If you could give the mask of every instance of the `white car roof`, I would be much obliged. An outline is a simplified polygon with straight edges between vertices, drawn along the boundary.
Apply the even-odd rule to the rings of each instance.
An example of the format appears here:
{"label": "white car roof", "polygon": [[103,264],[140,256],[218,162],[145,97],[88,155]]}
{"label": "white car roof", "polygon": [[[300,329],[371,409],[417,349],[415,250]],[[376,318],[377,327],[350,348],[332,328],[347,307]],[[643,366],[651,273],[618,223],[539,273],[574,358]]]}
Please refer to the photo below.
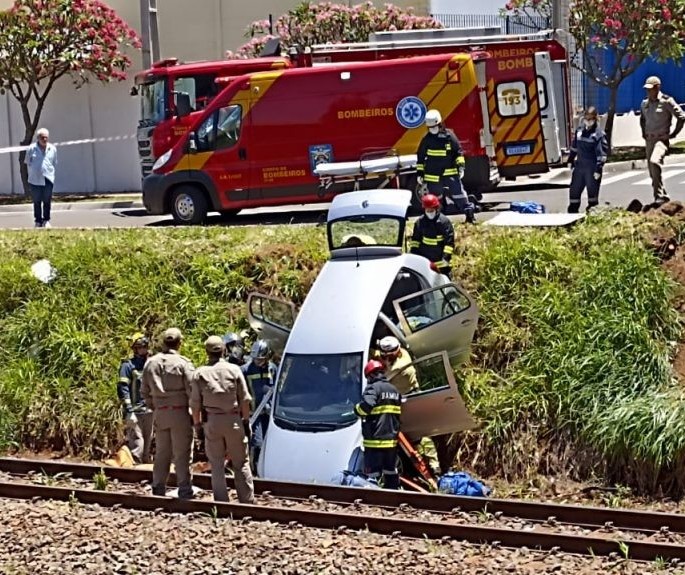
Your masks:
{"label": "white car roof", "polygon": [[335,259],[325,264],[310,291],[298,315],[285,348],[285,353],[311,354],[327,354],[361,352],[368,349],[375,323],[384,301],[399,271],[406,263],[407,255],[402,254],[390,257]]}
{"label": "white car roof", "polygon": [[365,214],[374,215],[385,215],[404,219],[411,201],[412,191],[388,188],[384,189],[367,190],[343,193],[334,198],[328,212],[327,222],[352,216]]}

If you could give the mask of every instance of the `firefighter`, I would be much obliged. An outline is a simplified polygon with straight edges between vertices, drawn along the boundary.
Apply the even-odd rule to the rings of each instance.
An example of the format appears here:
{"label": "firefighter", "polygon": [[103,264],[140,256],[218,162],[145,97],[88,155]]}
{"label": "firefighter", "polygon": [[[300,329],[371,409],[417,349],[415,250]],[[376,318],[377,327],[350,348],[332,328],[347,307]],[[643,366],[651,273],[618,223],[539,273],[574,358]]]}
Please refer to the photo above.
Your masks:
{"label": "firefighter", "polygon": [[593,106],[589,106],[585,112],[581,126],[575,132],[568,161],[572,168],[572,177],[569,190],[569,200],[568,213],[578,213],[581,202],[581,195],[584,189],[587,189],[588,199],[588,210],[598,205],[598,198],[604,164],[606,163],[609,151],[609,144],[605,133],[599,126],[597,122],[597,109]]}
{"label": "firefighter", "polygon": [[[272,355],[272,351],[267,341],[259,338],[252,346],[250,356],[250,361],[241,368],[247,383],[248,389],[253,400],[253,411],[260,405],[264,397],[273,387],[276,375],[277,367],[270,359]],[[266,408],[260,413],[253,425],[250,443],[252,451],[251,457],[252,463],[256,467],[269,421],[268,403]]]}
{"label": "firefighter", "polygon": [[400,429],[401,403],[401,395],[395,386],[387,380],[383,363],[376,360],[369,360],[364,369],[364,374],[367,379],[368,383],[364,390],[361,401],[355,405],[355,412],[359,417],[363,418],[362,429],[364,452],[364,466],[366,475],[377,480],[382,479],[382,486],[387,489],[398,489],[400,485],[398,471],[396,465],[398,436]]}
{"label": "firefighter", "polygon": [[152,437],[153,419],[152,411],[146,406],[141,394],[142,377],[143,369],[148,357],[149,339],[142,333],[136,333],[131,337],[130,344],[133,353],[131,357],[121,363],[117,388],[117,395],[122,404],[122,409],[126,427],[127,446],[136,463],[149,463]]}
{"label": "firefighter", "polygon": [[411,253],[423,256],[434,263],[439,272],[449,277],[451,273],[450,262],[454,249],[454,228],[451,222],[444,214],[440,213],[440,200],[434,194],[425,194],[422,199],[424,214],[416,220],[413,231],[412,238],[409,244]]}
{"label": "firefighter", "polygon": [[211,335],[205,342],[205,348],[208,358],[208,364],[199,368],[195,373],[191,398],[191,408],[195,426],[201,425],[203,412],[207,415],[204,424],[205,448],[211,467],[213,497],[217,501],[228,502],[228,494],[224,467],[226,457],[230,457],[238,498],[241,503],[254,503],[254,489],[248,451],[248,441],[245,434],[245,429],[249,424],[249,417],[251,396],[240,368],[224,359],[225,346],[221,337]]}
{"label": "firefighter", "polygon": [[416,371],[414,367],[410,365],[412,361],[408,351],[402,348],[398,339],[393,336],[386,336],[378,342],[380,352],[379,354],[381,362],[384,364],[386,377],[398,390],[403,395],[413,392],[418,391],[418,383]]}
{"label": "firefighter", "polygon": [[425,120],[428,132],[421,141],[417,153],[417,169],[419,186],[426,182],[429,193],[439,197],[443,197],[444,188],[447,188],[457,211],[465,213],[467,223],[475,223],[475,208],[464,192],[461,181],[465,165],[465,160],[461,146],[455,134],[443,125],[441,115],[438,110],[429,110],[426,115]]}
{"label": "firefighter", "polygon": [[231,332],[223,336],[223,343],[225,347],[225,352],[224,357],[229,363],[240,366],[244,365],[243,356],[244,352],[243,341],[240,335],[234,332]]}
{"label": "firefighter", "polygon": [[193,438],[193,428],[189,405],[194,368],[190,360],[179,353],[183,338],[180,329],[170,328],[163,333],[163,350],[148,360],[144,367],[142,381],[142,395],[146,405],[154,410],[154,429],[156,440],[156,454],[153,467],[152,490],[153,495],[165,495],[170,466],[173,458],[177,480],[179,498],[188,499],[193,498],[192,477],[190,469]]}
{"label": "firefighter", "polygon": [[[403,396],[420,390],[416,370],[412,364],[412,359],[408,351],[402,348],[399,340],[393,336],[386,336],[379,341],[380,357],[385,367],[385,374],[388,379],[398,390]],[[431,437],[424,437],[412,442],[418,453],[424,457],[435,475],[440,475],[440,467],[436,447]]]}

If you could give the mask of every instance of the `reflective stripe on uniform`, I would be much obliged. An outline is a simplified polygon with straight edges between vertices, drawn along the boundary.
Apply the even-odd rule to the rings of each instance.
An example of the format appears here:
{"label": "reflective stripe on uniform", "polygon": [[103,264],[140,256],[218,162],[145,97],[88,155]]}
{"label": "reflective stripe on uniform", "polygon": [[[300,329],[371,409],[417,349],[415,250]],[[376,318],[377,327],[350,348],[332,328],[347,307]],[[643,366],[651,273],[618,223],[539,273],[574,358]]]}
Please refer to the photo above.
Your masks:
{"label": "reflective stripe on uniform", "polygon": [[359,404],[356,404],[354,409],[356,414],[357,413],[360,416],[365,417],[368,415],[361,407]]}
{"label": "reflective stripe on uniform", "polygon": [[457,175],[458,173],[458,169],[456,168],[447,168],[449,169],[445,169],[443,173],[444,176],[448,176]]}
{"label": "reflective stripe on uniform", "polygon": [[440,176],[438,175],[425,174],[424,179],[427,182],[435,183],[439,183],[440,181]]}
{"label": "reflective stripe on uniform", "polygon": [[377,406],[372,409],[371,415],[384,414],[397,414],[397,415],[401,414],[401,407],[397,405],[384,405],[380,406]]}
{"label": "reflective stripe on uniform", "polygon": [[443,253],[447,255],[451,255],[452,254],[454,250],[453,246],[445,246],[443,252]]}
{"label": "reflective stripe on uniform", "polygon": [[409,242],[409,247],[412,248],[418,248],[420,245],[421,244],[417,241],[412,240],[412,241]]}
{"label": "reflective stripe on uniform", "polygon": [[440,268],[444,268],[449,267],[449,265],[446,261],[442,260],[435,262],[436,267]]}
{"label": "reflective stripe on uniform", "polygon": [[391,448],[396,447],[397,443],[396,439],[381,440],[365,439],[364,438],[363,443],[364,447],[375,448]]}
{"label": "reflective stripe on uniform", "polygon": [[119,383],[127,384],[130,383],[129,379],[124,377],[122,377],[119,379]]}
{"label": "reflective stripe on uniform", "polygon": [[425,153],[430,157],[446,157],[447,155],[447,150],[443,149],[430,149]]}
{"label": "reflective stripe on uniform", "polygon": [[442,235],[437,235],[435,239],[440,242],[444,240],[444,236]]}
{"label": "reflective stripe on uniform", "polygon": [[423,171],[424,169],[424,164],[417,164],[416,166],[416,170],[419,171]]}
{"label": "reflective stripe on uniform", "polygon": [[421,239],[423,243],[430,246],[437,246],[438,242],[437,238],[431,238],[425,237]]}

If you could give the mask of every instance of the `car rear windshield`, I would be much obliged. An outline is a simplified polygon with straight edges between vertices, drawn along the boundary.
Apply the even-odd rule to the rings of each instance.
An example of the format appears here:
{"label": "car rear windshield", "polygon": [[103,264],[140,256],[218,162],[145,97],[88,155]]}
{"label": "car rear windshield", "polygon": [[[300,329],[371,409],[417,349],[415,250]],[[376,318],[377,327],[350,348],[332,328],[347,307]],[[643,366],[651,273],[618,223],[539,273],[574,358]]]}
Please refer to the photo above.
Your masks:
{"label": "car rear windshield", "polygon": [[286,354],[283,361],[277,388],[274,411],[274,420],[279,427],[304,431],[328,431],[348,426],[355,422],[354,406],[361,398],[362,352],[350,354],[319,355]]}
{"label": "car rear windshield", "polygon": [[331,244],[331,249],[350,247],[359,247],[372,245],[377,246],[386,246],[401,247],[403,238],[401,236],[402,225],[399,219],[390,217],[367,215],[341,219],[329,223],[329,229]]}

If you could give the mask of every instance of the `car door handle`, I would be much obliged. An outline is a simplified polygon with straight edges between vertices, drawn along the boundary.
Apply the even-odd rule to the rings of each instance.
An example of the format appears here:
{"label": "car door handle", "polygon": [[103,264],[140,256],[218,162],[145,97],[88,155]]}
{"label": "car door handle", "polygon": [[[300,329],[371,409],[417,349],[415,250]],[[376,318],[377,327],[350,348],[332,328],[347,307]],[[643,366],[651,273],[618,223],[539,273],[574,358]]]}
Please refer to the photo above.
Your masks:
{"label": "car door handle", "polygon": [[444,399],[444,403],[452,402],[456,401],[456,398],[454,397],[448,397]]}
{"label": "car door handle", "polygon": [[471,319],[464,319],[463,321],[462,319],[461,325],[467,325],[473,322],[472,321]]}
{"label": "car door handle", "polygon": [[243,160],[247,159],[247,152],[245,148],[240,148],[239,147],[238,152],[239,159]]}

